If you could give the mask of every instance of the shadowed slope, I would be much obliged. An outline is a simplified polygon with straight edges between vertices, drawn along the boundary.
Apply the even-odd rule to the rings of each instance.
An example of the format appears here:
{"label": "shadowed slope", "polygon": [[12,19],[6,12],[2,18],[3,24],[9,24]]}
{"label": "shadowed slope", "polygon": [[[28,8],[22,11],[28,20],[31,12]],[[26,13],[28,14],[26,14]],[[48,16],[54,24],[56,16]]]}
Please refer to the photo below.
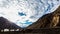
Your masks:
{"label": "shadowed slope", "polygon": [[10,29],[15,29],[20,28],[20,27],[13,23],[8,21],[8,20],[2,17],[0,17],[0,29],[7,29],[5,28]]}

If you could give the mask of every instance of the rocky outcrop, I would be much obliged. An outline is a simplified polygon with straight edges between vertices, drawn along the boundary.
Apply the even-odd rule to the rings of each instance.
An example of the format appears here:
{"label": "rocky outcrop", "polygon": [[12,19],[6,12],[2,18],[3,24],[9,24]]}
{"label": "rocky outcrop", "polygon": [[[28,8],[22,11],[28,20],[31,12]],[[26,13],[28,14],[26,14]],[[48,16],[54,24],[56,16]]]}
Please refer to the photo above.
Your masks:
{"label": "rocky outcrop", "polygon": [[47,28],[59,28],[60,26],[60,5],[59,8],[52,13],[47,14],[43,16],[36,22],[27,27],[27,29],[34,29]]}

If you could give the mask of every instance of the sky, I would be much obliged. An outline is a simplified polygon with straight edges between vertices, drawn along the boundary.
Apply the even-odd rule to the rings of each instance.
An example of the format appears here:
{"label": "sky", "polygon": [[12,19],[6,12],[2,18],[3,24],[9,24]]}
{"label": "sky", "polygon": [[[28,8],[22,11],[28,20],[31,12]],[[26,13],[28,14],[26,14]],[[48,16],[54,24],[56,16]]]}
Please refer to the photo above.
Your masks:
{"label": "sky", "polygon": [[35,22],[41,17],[46,14],[54,12],[58,7],[60,4],[60,0],[0,0],[0,17],[3,17],[14,23],[19,26],[23,28],[28,26],[34,23]]}

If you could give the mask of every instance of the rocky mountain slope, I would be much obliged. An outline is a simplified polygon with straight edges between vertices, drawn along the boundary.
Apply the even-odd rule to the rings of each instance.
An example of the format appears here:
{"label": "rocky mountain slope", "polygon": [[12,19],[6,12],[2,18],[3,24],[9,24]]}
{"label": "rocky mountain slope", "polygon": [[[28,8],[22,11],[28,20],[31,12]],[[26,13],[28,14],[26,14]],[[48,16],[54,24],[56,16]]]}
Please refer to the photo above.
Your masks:
{"label": "rocky mountain slope", "polygon": [[26,28],[29,29],[34,29],[47,28],[60,28],[60,7],[59,5],[58,9],[53,12],[54,13],[47,14],[41,17],[38,21],[31,25]]}
{"label": "rocky mountain slope", "polygon": [[8,21],[8,20],[2,17],[0,17],[0,29],[15,29],[20,28],[20,27],[13,23]]}

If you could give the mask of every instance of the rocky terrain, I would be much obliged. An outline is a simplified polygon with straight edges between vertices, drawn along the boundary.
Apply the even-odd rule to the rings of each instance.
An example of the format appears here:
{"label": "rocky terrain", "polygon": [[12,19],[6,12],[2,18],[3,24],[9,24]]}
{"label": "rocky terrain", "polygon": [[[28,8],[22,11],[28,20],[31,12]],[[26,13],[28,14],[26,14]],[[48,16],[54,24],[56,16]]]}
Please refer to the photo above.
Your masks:
{"label": "rocky terrain", "polygon": [[48,14],[45,15],[41,17],[38,21],[31,25],[26,28],[29,29],[34,29],[47,28],[60,28],[60,5],[59,8],[52,13]]}

